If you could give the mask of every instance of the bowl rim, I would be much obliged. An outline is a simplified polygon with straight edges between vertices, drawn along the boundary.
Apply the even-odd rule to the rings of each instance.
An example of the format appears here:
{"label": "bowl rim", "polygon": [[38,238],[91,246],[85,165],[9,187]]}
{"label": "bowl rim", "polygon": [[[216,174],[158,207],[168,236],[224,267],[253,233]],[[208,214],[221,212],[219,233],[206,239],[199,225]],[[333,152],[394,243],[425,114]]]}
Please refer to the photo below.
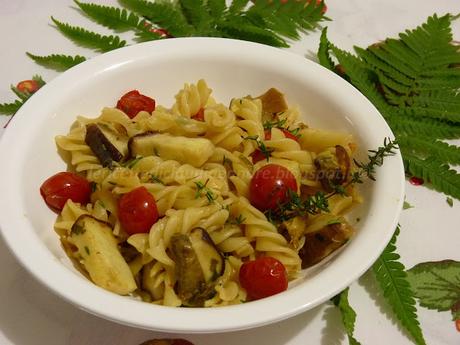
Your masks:
{"label": "bowl rim", "polygon": [[[319,305],[346,288],[363,274],[375,261],[389,242],[396,227],[404,199],[404,168],[399,150],[389,164],[385,164],[379,169],[379,174],[391,174],[394,183],[390,187],[380,186],[383,182],[377,179],[376,186],[397,197],[384,226],[379,224],[380,233],[374,234],[379,243],[375,243],[366,260],[351,260],[348,255],[346,263],[336,259],[333,265],[343,268],[348,264],[354,265],[349,274],[331,286],[332,277],[325,278],[322,287],[317,289],[319,295],[307,302],[301,300],[304,292],[301,286],[297,286],[281,294],[249,303],[221,308],[212,308],[213,313],[212,318],[208,317],[206,325],[200,325],[211,309],[201,308],[175,308],[159,306],[143,303],[108,292],[79,277],[62,265],[56,257],[52,254],[33,230],[33,225],[25,220],[7,216],[15,213],[14,206],[20,199],[13,192],[11,179],[15,178],[15,168],[7,164],[0,180],[0,190],[7,191],[0,200],[0,232],[10,250],[26,270],[45,286],[66,300],[89,313],[120,323],[140,328],[177,333],[205,333],[234,331],[261,326],[288,318]],[[23,136],[34,127],[30,114],[35,108],[45,105],[50,94],[72,82],[90,76],[125,63],[132,63],[137,59],[149,57],[154,58],[156,53],[171,54],[191,48],[198,54],[226,51],[245,51],[245,59],[252,59],[271,56],[286,61],[300,69],[307,69],[337,84],[346,93],[355,97],[356,101],[367,107],[376,127],[383,129],[385,137],[394,138],[392,131],[372,103],[350,84],[318,64],[291,52],[252,42],[218,38],[176,38],[143,43],[118,49],[95,57],[76,66],[57,77],[37,92],[17,113],[0,140],[0,161],[9,162],[23,146],[11,151],[11,146],[18,134]],[[18,233],[10,230],[18,226],[25,226],[30,234],[30,241],[22,241]],[[120,310],[115,310],[114,305],[118,306]],[[76,290],[82,294],[73,294]]]}

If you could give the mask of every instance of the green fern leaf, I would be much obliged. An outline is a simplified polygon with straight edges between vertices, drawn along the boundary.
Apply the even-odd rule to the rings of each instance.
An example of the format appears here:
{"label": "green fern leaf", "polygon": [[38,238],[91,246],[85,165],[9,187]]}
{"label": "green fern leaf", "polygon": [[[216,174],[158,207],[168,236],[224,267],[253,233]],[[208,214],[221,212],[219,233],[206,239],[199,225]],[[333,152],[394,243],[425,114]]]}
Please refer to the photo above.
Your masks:
{"label": "green fern leaf", "polygon": [[283,39],[276,35],[266,30],[253,25],[247,24],[243,22],[238,22],[234,20],[230,21],[220,22],[217,25],[217,30],[222,33],[224,37],[252,41],[273,46],[278,47],[288,47],[288,45]]}
{"label": "green fern leaf", "polygon": [[350,305],[348,300],[348,296],[349,288],[347,288],[339,294],[335,296],[331,299],[335,306],[339,308],[342,316],[342,322],[346,331],[348,339],[350,345],[360,345],[360,342],[354,338],[354,333],[356,318],[356,313]]}
{"label": "green fern leaf", "polygon": [[384,296],[402,325],[412,337],[415,343],[420,345],[425,344],[425,342],[416,313],[414,294],[408,281],[404,265],[398,261],[400,257],[396,252],[396,248],[395,243],[400,231],[399,225],[390,242],[382,254],[373,265],[372,269],[375,275],[377,281],[382,289]]}
{"label": "green fern leaf", "polygon": [[166,29],[173,37],[186,37],[194,35],[194,27],[190,25],[182,12],[181,8],[174,2],[160,1],[162,2],[154,2],[143,0],[119,0],[121,5],[135,12],[141,16],[144,17],[154,23],[161,28]]}
{"label": "green fern leaf", "polygon": [[205,1],[201,0],[179,0],[179,3],[184,14],[188,22],[193,26],[194,26],[198,35],[201,35],[203,31],[209,31],[209,27],[211,26],[211,17],[207,10],[207,8],[205,5]]}
{"label": "green fern leaf", "polygon": [[209,10],[210,15],[216,18],[222,16],[225,12],[227,8],[225,0],[208,0],[207,2],[207,6]]}
{"label": "green fern leaf", "polygon": [[[457,164],[459,148],[453,145],[448,145],[434,139],[451,139],[460,137],[460,70],[458,66],[460,51],[452,42],[452,33],[450,27],[452,17],[448,15],[441,17],[434,15],[418,28],[401,34],[399,39],[389,39],[364,49],[355,46],[356,56],[339,49],[326,39],[326,30],[322,35],[317,57],[322,65],[340,74],[362,92],[377,108],[389,123],[397,138],[402,140],[401,148],[408,172],[420,177],[426,176],[435,189],[458,198],[460,187],[460,180],[455,172],[449,168],[448,163]],[[436,157],[437,166],[431,163],[430,157]],[[339,65],[335,65],[333,56]],[[410,159],[404,155],[410,155]]]}
{"label": "green fern leaf", "polygon": [[53,69],[59,71],[64,71],[80,63],[85,61],[87,59],[84,57],[79,55],[73,56],[58,54],[53,54],[46,56],[40,56],[27,52],[27,56],[28,56],[38,64],[43,66],[47,68]]}
{"label": "green fern leaf", "polygon": [[229,12],[233,14],[238,14],[242,12],[248,4],[249,2],[249,0],[233,0],[229,8]]}
{"label": "green fern leaf", "polygon": [[332,60],[330,53],[330,43],[327,38],[327,27],[322,30],[322,31],[318,53],[317,55],[319,60],[319,63],[326,68],[330,70],[334,71],[335,67],[335,65],[333,61]]}
{"label": "green fern leaf", "polygon": [[0,114],[7,115],[14,115],[24,103],[23,101],[17,100],[15,102],[9,103],[4,103],[0,104]]}
{"label": "green fern leaf", "polygon": [[449,165],[439,159],[431,156],[424,159],[414,155],[407,151],[403,151],[403,159],[406,171],[415,176],[419,177],[432,184],[433,187],[438,191],[452,196],[460,200],[460,174],[449,167]]}
{"label": "green fern leaf", "polygon": [[430,118],[417,117],[413,116],[400,116],[397,115],[393,116],[386,116],[386,119],[398,138],[399,135],[416,136],[440,139],[453,139],[460,138],[460,125],[444,121],[435,120]]}
{"label": "green fern leaf", "polygon": [[437,157],[443,161],[451,164],[455,164],[460,165],[460,147],[454,145],[450,145],[441,141],[437,140],[432,140],[431,138],[416,136],[398,136],[398,143],[401,149],[405,151],[410,152],[419,156],[426,157],[431,157],[429,156]]}
{"label": "green fern leaf", "polygon": [[50,17],[60,32],[77,44],[86,47],[97,50],[98,51],[105,52],[119,48],[120,48],[126,45],[126,41],[122,40],[117,36],[107,36],[101,35],[97,33],[92,32],[80,27],[72,26],[68,24],[61,22],[52,17]]}
{"label": "green fern leaf", "polygon": [[119,8],[88,3],[82,3],[76,0],[74,0],[81,10],[91,19],[104,26],[117,31],[121,31],[134,30],[139,41],[147,41],[159,39],[162,37],[151,30],[152,24],[141,18],[135,14]]}

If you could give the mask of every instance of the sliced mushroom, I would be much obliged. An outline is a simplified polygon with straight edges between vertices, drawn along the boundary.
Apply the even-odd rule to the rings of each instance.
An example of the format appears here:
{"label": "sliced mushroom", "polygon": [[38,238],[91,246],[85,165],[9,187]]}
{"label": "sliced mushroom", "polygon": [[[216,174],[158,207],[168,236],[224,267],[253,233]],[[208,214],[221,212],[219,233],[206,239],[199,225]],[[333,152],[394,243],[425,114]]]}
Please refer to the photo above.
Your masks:
{"label": "sliced mushroom", "polygon": [[207,232],[201,228],[196,228],[191,231],[189,235],[181,234],[174,235],[171,239],[171,244],[170,248],[176,264],[176,273],[177,279],[176,292],[186,306],[203,306],[205,300],[213,297],[216,292],[214,288],[216,281],[222,274],[224,270],[224,259]]}
{"label": "sliced mushroom", "polygon": [[271,88],[263,94],[255,98],[262,100],[262,107],[264,114],[269,115],[272,117],[276,114],[287,110],[288,106],[283,94],[275,88]]}
{"label": "sliced mushroom", "polygon": [[214,152],[214,146],[210,140],[203,138],[190,138],[179,136],[172,136],[168,134],[162,134],[151,132],[146,132],[135,136],[130,139],[128,144],[129,152],[131,157],[142,156],[150,156],[155,155],[159,156],[165,160],[175,160],[184,164],[189,164],[195,167],[200,167],[209,159]]}
{"label": "sliced mushroom", "polygon": [[113,161],[120,162],[127,154],[127,138],[105,126],[94,124],[87,124],[86,129],[85,142],[97,157],[103,166],[111,166]]}
{"label": "sliced mushroom", "polygon": [[314,162],[317,169],[318,177],[319,180],[324,189],[329,192],[333,190],[335,186],[342,185],[347,181],[351,164],[349,155],[345,149],[341,145],[336,145],[334,150],[327,150],[318,154]]}
{"label": "sliced mushroom", "polygon": [[307,268],[319,262],[346,243],[354,233],[354,229],[344,220],[339,223],[330,224],[317,231],[305,234],[305,245],[299,250],[299,255],[302,260],[302,268]]}

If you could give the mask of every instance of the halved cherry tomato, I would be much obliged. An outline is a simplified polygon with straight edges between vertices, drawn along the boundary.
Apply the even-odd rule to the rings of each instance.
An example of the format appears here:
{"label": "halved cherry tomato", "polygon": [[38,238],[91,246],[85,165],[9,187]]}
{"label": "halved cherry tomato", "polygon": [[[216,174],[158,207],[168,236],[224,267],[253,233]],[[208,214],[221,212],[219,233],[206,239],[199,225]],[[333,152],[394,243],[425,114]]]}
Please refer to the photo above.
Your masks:
{"label": "halved cherry tomato", "polygon": [[[298,142],[298,137],[297,137],[288,130],[283,128],[279,129],[281,130],[286,138],[294,140]],[[271,130],[265,130],[265,140],[271,140]]]}
{"label": "halved cherry tomato", "polygon": [[40,187],[40,193],[48,206],[55,211],[58,212],[62,210],[65,204],[69,199],[76,203],[85,204],[89,202],[90,200],[91,189],[90,184],[86,179],[72,172],[59,172],[46,180]]}
{"label": "halved cherry tomato", "polygon": [[262,152],[260,149],[256,149],[251,155],[253,164],[256,164],[258,162],[266,159],[266,157]]}
{"label": "halved cherry tomato", "polygon": [[204,110],[202,107],[198,112],[198,113],[191,117],[193,119],[199,121],[204,121]]}
{"label": "halved cherry tomato", "polygon": [[140,94],[138,90],[132,90],[122,96],[118,101],[116,107],[126,113],[128,117],[133,118],[141,111],[146,111],[150,113],[155,110],[155,100],[147,96]]}
{"label": "halved cherry tomato", "polygon": [[268,164],[257,170],[251,180],[249,190],[251,204],[262,211],[271,210],[276,210],[279,204],[285,203],[289,198],[289,190],[297,191],[297,181],[293,174],[286,168],[280,165],[274,164]]}
{"label": "halved cherry tomato", "polygon": [[239,278],[241,286],[245,289],[250,300],[255,300],[271,296],[286,290],[288,286],[288,281],[286,269],[282,263],[273,257],[265,256],[252,261],[245,262],[241,267],[239,273]]}
{"label": "halved cherry tomato", "polygon": [[123,227],[126,232],[131,235],[137,233],[148,233],[152,225],[157,221],[159,216],[156,203],[154,198],[145,187],[141,186],[125,194],[119,199],[118,206],[118,216]]}
{"label": "halved cherry tomato", "polygon": [[40,87],[39,83],[35,80],[26,80],[19,82],[16,87],[20,92],[29,93],[31,94],[36,92]]}

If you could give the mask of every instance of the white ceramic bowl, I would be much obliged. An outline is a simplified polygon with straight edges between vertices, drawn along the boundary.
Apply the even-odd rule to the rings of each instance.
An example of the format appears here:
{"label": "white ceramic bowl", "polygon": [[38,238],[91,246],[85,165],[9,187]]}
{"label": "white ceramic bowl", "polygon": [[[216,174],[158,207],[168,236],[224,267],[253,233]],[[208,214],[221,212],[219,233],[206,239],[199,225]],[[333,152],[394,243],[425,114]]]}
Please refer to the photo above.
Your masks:
{"label": "white ceramic bowl", "polygon": [[115,104],[118,98],[128,90],[136,89],[155,98],[159,104],[170,106],[173,102],[173,97],[185,82],[194,82],[205,77],[218,101],[227,102],[233,97],[260,94],[270,87],[276,87],[285,93],[290,105],[299,105],[305,121],[313,127],[350,131],[356,136],[364,158],[367,150],[381,146],[385,137],[394,138],[391,131],[379,113],[366,98],[344,80],[318,65],[300,56],[267,46],[235,40],[200,38],[183,39],[171,39],[132,46],[101,55],[73,68],[55,79],[39,91],[19,111],[2,137],[0,148],[1,174],[0,225],[4,239],[23,266],[48,288],[78,307],[107,319],[137,327],[172,332],[196,333],[231,331],[259,326],[287,318],[320,304],[345,288],[366,271],[380,254],[389,240],[397,223],[404,196],[404,178],[402,161],[399,154],[385,160],[384,166],[378,169],[377,181],[363,186],[365,204],[357,211],[361,220],[357,225],[357,236],[334,258],[298,280],[285,292],[265,299],[235,306],[208,309],[175,308],[152,305],[105,291],[90,282],[74,269],[61,247],[53,228],[56,215],[47,208],[39,193],[39,188],[44,179],[67,168],[57,153],[54,136],[67,133],[77,115],[96,117],[104,106]]}

